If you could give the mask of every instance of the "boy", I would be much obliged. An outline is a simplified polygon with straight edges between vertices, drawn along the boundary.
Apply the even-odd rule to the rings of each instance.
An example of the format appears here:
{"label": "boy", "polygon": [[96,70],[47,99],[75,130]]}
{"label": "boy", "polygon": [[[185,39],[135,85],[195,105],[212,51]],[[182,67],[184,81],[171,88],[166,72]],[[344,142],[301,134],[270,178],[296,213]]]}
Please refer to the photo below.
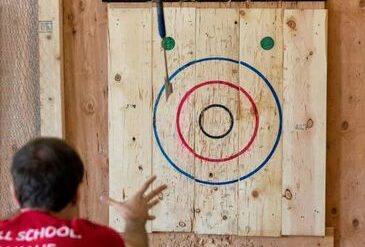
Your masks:
{"label": "boy", "polygon": [[81,247],[103,246],[114,247],[142,247],[149,246],[145,229],[146,220],[153,220],[154,216],[149,215],[148,211],[159,202],[157,196],[167,187],[163,185],[148,193],[147,192],[155,177],[150,178],[134,196],[124,202],[118,202],[109,198],[101,198],[102,201],[116,208],[125,219],[124,241],[118,233],[107,227],[95,224],[84,219],[76,218],[77,212],[78,189],[84,174],[83,164],[77,152],[62,140],[55,138],[38,138],[31,141],[21,148],[14,156],[11,168],[13,183],[12,189],[16,203],[19,207],[17,214],[9,219],[0,222],[0,247],[61,247],[65,246],[72,247],[76,246]]}

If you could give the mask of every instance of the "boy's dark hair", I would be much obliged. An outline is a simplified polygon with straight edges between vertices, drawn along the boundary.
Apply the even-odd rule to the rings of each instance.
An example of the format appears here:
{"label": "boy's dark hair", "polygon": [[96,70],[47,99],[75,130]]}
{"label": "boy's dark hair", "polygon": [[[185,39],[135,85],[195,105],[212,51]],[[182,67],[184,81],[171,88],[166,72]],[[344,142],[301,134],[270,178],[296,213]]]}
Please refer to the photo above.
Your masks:
{"label": "boy's dark hair", "polygon": [[65,142],[56,138],[37,138],[29,142],[20,149],[14,156],[11,168],[11,172],[16,196],[20,204],[21,208],[36,208],[49,211],[58,212],[67,206],[76,196],[77,190],[82,180],[84,172],[83,164],[77,152]]}

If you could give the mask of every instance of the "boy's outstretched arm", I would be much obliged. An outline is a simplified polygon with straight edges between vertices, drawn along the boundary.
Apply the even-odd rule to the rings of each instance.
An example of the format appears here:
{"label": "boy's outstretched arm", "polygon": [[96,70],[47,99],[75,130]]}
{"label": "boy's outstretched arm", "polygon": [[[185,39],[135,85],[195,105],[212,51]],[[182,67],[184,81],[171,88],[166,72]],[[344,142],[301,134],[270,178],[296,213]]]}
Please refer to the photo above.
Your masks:
{"label": "boy's outstretched arm", "polygon": [[115,208],[122,216],[125,220],[125,228],[124,239],[126,243],[127,247],[148,247],[148,240],[146,231],[145,226],[147,220],[151,220],[155,219],[155,216],[149,214],[149,210],[159,203],[159,199],[157,197],[161,192],[167,188],[166,184],[158,187],[152,191],[146,194],[146,193],[151,185],[155,180],[157,176],[153,176],[147,180],[138,192],[127,200],[123,202],[119,202],[111,198],[105,197],[101,197],[101,200],[106,203]]}

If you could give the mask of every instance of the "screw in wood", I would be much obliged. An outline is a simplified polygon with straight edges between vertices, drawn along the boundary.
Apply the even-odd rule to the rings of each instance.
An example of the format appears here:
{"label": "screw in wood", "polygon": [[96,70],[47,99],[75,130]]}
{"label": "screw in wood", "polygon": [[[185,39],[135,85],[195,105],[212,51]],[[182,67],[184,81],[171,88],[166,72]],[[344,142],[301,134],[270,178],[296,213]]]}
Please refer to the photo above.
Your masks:
{"label": "screw in wood", "polygon": [[117,73],[114,78],[116,82],[117,80],[118,82],[121,81],[121,75],[118,73]]}

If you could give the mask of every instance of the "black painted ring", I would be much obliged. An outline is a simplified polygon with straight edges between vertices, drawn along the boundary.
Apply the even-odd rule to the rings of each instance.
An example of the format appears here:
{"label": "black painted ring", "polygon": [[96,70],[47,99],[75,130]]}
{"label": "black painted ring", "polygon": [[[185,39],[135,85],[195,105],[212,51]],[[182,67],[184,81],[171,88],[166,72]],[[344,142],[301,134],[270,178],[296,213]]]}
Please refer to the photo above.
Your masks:
{"label": "black painted ring", "polygon": [[[229,134],[232,131],[233,127],[233,123],[234,121],[232,112],[225,106],[220,104],[211,104],[203,109],[199,116],[199,126],[202,132],[208,137],[215,139],[219,139],[223,138]],[[202,121],[204,113],[204,112],[213,107],[220,108],[224,109],[229,114],[230,118],[230,126],[228,130],[224,133],[220,135],[212,135],[206,132],[202,125]]]}

